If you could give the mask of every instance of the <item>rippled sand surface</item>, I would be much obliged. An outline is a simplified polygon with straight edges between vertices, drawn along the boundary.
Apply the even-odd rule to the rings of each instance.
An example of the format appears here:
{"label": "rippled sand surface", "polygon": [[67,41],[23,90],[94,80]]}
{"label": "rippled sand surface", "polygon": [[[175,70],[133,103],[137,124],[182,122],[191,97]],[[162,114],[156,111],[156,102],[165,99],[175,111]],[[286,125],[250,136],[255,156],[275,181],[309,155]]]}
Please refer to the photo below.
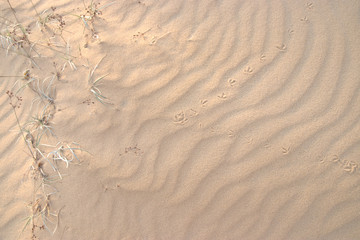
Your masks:
{"label": "rippled sand surface", "polygon": [[[71,42],[77,70],[66,67],[56,82],[56,110],[52,125],[57,138],[78,143],[90,153],[80,153],[82,165],[59,166],[64,178],[52,185],[59,191],[51,200],[53,209],[61,209],[57,231],[52,235],[44,230],[36,230],[39,239],[183,239],[300,240],[307,239],[358,240],[360,232],[360,1],[338,1],[232,0],[143,0],[139,1],[125,0],[103,8],[101,18],[94,22],[98,39],[86,37],[80,21],[70,14],[64,17],[67,23],[66,41]],[[1,78],[0,115],[0,184],[2,195],[0,199],[0,239],[16,239],[23,227],[28,212],[27,203],[32,200],[32,178],[26,177],[30,164],[25,144],[15,136],[16,122],[5,92],[13,86],[17,79]],[[29,63],[24,57],[11,54],[6,57],[2,48],[0,75],[21,75]],[[99,88],[111,103],[103,105],[88,94],[88,71],[98,63],[95,78],[106,75]],[[35,7],[40,12],[54,5],[60,14],[84,6],[82,1],[34,2]],[[43,64],[42,70],[32,70],[42,77],[50,76],[54,68],[47,61],[57,61],[62,64],[67,61],[50,51],[49,60],[44,56],[37,61]],[[30,2],[11,2],[24,22],[36,16]],[[31,98],[18,112],[22,120],[27,118],[31,104]],[[5,2],[0,4],[7,18],[13,17]],[[20,238],[29,239],[31,229],[26,229]],[[30,99],[33,93],[24,91]],[[31,34],[40,37],[39,31]]]}

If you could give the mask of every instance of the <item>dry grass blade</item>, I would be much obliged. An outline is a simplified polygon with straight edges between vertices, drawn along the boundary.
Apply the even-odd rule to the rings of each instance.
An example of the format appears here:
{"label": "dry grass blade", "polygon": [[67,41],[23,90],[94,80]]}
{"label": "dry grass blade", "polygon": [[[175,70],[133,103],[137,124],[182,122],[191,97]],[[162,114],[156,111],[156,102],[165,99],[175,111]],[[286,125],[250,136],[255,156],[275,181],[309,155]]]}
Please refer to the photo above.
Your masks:
{"label": "dry grass blade", "polygon": [[62,176],[60,172],[56,166],[50,161],[50,159],[45,156],[39,148],[36,148],[36,151],[41,155],[42,159],[44,159],[49,163],[53,170],[53,171],[57,173],[60,179],[62,179]]}
{"label": "dry grass blade", "polygon": [[78,147],[72,147],[71,145],[73,144],[78,146],[78,144],[76,143],[68,144],[60,142],[58,142],[58,143],[55,147],[56,149],[48,154],[47,157],[48,158],[50,157],[54,160],[52,161],[57,161],[59,160],[65,163],[67,169],[69,166],[69,164],[73,163],[73,162],[75,159],[78,163],[79,164],[81,163],[75,152],[76,151],[86,151]]}
{"label": "dry grass blade", "polygon": [[[30,70],[26,70],[23,75],[24,75],[22,79],[23,80],[26,82],[16,91],[15,95],[19,94],[22,90],[28,86],[33,87],[34,83],[39,80],[38,79],[34,77],[30,74]],[[14,84],[12,88],[12,91],[15,87],[15,86],[19,84],[19,80],[17,80]]]}
{"label": "dry grass blade", "polygon": [[108,100],[108,98],[103,95],[99,88],[100,84],[101,86],[101,81],[109,74],[106,74],[96,79],[94,79],[94,74],[99,65],[104,58],[104,56],[95,66],[89,73],[88,82],[90,86],[90,92],[94,95],[97,100],[103,104],[111,104]]}
{"label": "dry grass blade", "polygon": [[[30,54],[32,50],[37,53],[34,48],[34,44],[31,43],[28,37],[28,33],[29,29],[26,29],[16,20],[17,23],[12,23],[8,24],[9,22],[7,19],[5,23],[6,27],[0,31],[0,36],[1,48],[6,49],[6,56],[10,52],[14,52],[15,54],[23,56],[29,59],[35,66],[39,68],[39,67],[34,60]],[[12,9],[15,17],[16,17],[13,9]]]}
{"label": "dry grass blade", "polygon": [[84,26],[84,30],[85,32],[85,28],[91,31],[93,39],[94,38],[98,38],[98,36],[94,28],[94,20],[101,15],[102,15],[102,11],[101,10],[117,2],[114,2],[116,1],[108,3],[100,7],[99,8],[100,3],[96,3],[93,1],[92,0],[88,6],[86,6],[86,5],[84,1],[83,0],[84,10],[87,11],[83,14],[78,15],[74,14],[71,14],[79,18],[83,22]]}
{"label": "dry grass blade", "polygon": [[67,41],[66,44],[66,53],[62,58],[66,60],[66,63],[68,63],[72,70],[77,70],[77,68],[73,61],[73,60],[75,57],[71,55],[71,49],[69,41]]}
{"label": "dry grass blade", "polygon": [[[37,82],[36,91],[39,96],[41,101],[45,100],[48,103],[53,104],[55,100],[55,89],[52,85],[55,78],[55,76],[51,77],[49,77],[44,79],[41,85],[39,79]],[[50,79],[49,81],[47,80]],[[36,98],[35,101],[37,100]]]}
{"label": "dry grass blade", "polygon": [[[50,104],[48,104],[43,108],[42,113],[32,117],[32,120],[29,121],[25,123],[23,129],[27,129],[30,133],[37,132],[41,134],[42,136],[45,132],[46,135],[49,131],[53,137],[54,135],[55,137],[54,131],[53,133],[52,128],[54,127],[50,126],[50,121],[52,117],[52,114],[48,109],[49,106],[53,106]],[[28,127],[29,125],[29,128],[25,128]]]}

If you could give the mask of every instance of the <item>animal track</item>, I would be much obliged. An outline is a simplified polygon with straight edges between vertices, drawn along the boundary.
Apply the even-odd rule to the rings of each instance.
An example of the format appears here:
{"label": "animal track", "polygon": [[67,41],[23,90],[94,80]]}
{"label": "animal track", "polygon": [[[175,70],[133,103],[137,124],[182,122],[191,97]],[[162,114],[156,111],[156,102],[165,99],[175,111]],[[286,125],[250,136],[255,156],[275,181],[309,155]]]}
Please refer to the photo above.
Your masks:
{"label": "animal track", "polygon": [[137,43],[140,40],[145,41],[149,38],[146,36],[147,34],[151,29],[151,28],[143,32],[138,32],[138,33],[133,35],[132,40]]}
{"label": "animal track", "polygon": [[253,138],[249,137],[246,137],[246,140],[248,144],[251,144],[253,142]]}
{"label": "animal track", "polygon": [[308,19],[306,15],[305,17],[300,19],[300,21],[304,22],[308,22]]}
{"label": "animal track", "polygon": [[342,159],[337,155],[333,155],[332,159],[331,160],[332,162],[340,164],[340,165],[343,169],[345,171],[351,174],[358,170],[358,165],[357,163],[353,161],[349,161],[344,159]]}
{"label": "animal track", "polygon": [[324,162],[325,164],[326,157],[322,156],[317,156],[317,158],[319,161],[319,162],[323,164]]}
{"label": "animal track", "polygon": [[222,94],[217,97],[219,98],[224,99],[228,98],[227,97],[225,93],[222,93]]}
{"label": "animal track", "polygon": [[206,99],[202,100],[201,101],[202,107],[206,107],[206,106],[208,102],[208,100]]}
{"label": "animal track", "polygon": [[277,46],[275,47],[277,48],[281,51],[285,51],[287,48],[285,44],[281,44],[283,45]]}
{"label": "animal track", "polygon": [[269,143],[267,143],[263,146],[268,149],[272,147],[271,146]]}
{"label": "animal track", "polygon": [[266,56],[263,54],[261,54],[260,59],[261,62],[264,62],[266,60]]}
{"label": "animal track", "polygon": [[191,113],[187,114],[190,116],[188,117],[194,117],[198,115],[199,113],[193,109],[187,110]]}
{"label": "animal track", "polygon": [[184,112],[182,112],[184,111],[180,112],[176,114],[175,114],[173,122],[177,124],[184,124],[189,120],[186,117]]}
{"label": "animal track", "polygon": [[138,148],[137,144],[133,147],[125,147],[125,148],[124,152],[119,154],[119,156],[122,156],[123,154],[132,153],[136,155],[136,156],[140,156],[141,155],[144,153],[140,148]]}
{"label": "animal track", "polygon": [[313,3],[312,2],[308,2],[306,5],[308,9],[312,9],[313,7]]}
{"label": "animal track", "polygon": [[253,69],[250,67],[246,67],[248,68],[244,69],[244,73],[247,74],[252,74],[253,73]]}
{"label": "animal track", "polygon": [[283,147],[282,148],[282,153],[285,155],[289,153],[290,149],[290,147],[287,148]]}
{"label": "animal track", "polygon": [[231,87],[235,85],[236,81],[235,79],[230,78],[229,77],[228,82]]}

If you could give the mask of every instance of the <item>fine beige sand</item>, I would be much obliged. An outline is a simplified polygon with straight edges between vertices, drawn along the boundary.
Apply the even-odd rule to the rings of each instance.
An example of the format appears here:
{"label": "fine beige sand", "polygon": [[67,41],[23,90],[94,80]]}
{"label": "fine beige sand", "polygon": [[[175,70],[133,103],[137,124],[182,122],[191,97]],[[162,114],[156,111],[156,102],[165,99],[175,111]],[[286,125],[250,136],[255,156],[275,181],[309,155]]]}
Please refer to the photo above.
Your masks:
{"label": "fine beige sand", "polygon": [[[141,239],[168,240],[193,239],[252,240],[360,240],[360,2],[356,0],[285,1],[281,0],[134,0],[101,1],[94,19],[81,17],[92,2],[79,0],[71,1],[10,0],[12,10],[6,0],[0,3],[0,23],[2,36],[9,34],[10,28],[18,23],[25,27],[31,44],[19,49],[2,42],[0,74],[0,239],[123,240]],[[30,143],[22,138],[11,103],[16,104],[15,96],[9,99],[8,90],[22,97],[21,106],[15,109],[22,127],[37,127],[28,123],[47,105],[49,130],[42,137],[39,146],[43,156],[35,150],[37,160],[32,159],[29,149]],[[67,166],[66,162],[54,159],[50,153],[66,142],[78,156]],[[104,97],[102,104],[91,91],[88,79],[92,72],[92,81],[101,78],[97,87]],[[39,96],[39,89],[48,90],[54,101],[47,102]],[[27,69],[36,80],[18,91],[26,83],[24,73]],[[39,17],[52,16],[45,25],[39,24]],[[66,156],[73,157],[68,148]]]}

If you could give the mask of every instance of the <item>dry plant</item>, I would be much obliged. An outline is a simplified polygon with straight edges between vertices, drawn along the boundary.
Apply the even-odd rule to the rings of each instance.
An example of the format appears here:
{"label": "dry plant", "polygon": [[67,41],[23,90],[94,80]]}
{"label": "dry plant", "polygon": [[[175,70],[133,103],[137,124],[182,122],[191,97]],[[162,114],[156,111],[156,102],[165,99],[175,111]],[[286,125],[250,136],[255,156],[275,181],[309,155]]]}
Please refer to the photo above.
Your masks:
{"label": "dry plant", "polygon": [[[63,32],[65,31],[66,22],[64,17],[70,13],[64,13],[60,14],[55,12],[57,7],[51,7],[50,9],[46,9],[40,13],[36,10],[35,6],[31,0],[30,1],[37,16],[36,25],[42,33],[49,33],[50,37],[48,38],[46,43],[44,44],[37,43],[37,45],[44,47],[56,52],[61,53],[62,58],[66,59],[72,69],[76,70],[76,65],[72,62],[75,57],[70,54],[70,45],[68,40],[67,42],[63,36]],[[62,41],[62,43],[55,42],[59,37]],[[56,48],[62,48],[66,51],[61,51]]]}
{"label": "dry plant", "polygon": [[54,132],[52,131],[53,127],[50,124],[50,122],[53,117],[53,109],[49,108],[54,106],[47,104],[43,109],[40,114],[38,114],[32,117],[32,119],[25,123],[23,128],[22,129],[29,133],[33,135],[35,134],[37,137],[36,136],[37,141],[37,145],[38,145],[41,139],[44,134],[51,134],[51,136],[55,136]]}
{"label": "dry plant", "polygon": [[83,2],[85,13],[83,13],[79,15],[73,14],[73,15],[77,17],[83,22],[84,26],[84,32],[86,28],[88,30],[89,30],[93,39],[98,39],[99,37],[97,31],[95,30],[94,23],[95,19],[100,19],[102,14],[102,10],[107,7],[115,3],[116,2],[111,2],[106,4],[100,7],[100,3],[96,3],[92,0],[91,1],[89,5],[86,5],[84,0],[83,1]]}
{"label": "dry plant", "polygon": [[90,92],[94,95],[97,100],[103,104],[111,104],[108,99],[108,98],[103,95],[100,90],[99,87],[101,85],[101,81],[109,74],[106,74],[100,77],[95,79],[94,76],[94,74],[99,65],[104,58],[104,56],[95,66],[89,73],[88,82],[90,86]]}
{"label": "dry plant", "polygon": [[66,24],[63,15],[56,13],[55,14],[56,7],[51,7],[50,9],[46,9],[42,12],[40,13],[39,14],[34,5],[33,6],[33,7],[37,15],[38,19],[36,22],[36,26],[43,32],[46,30],[46,31],[50,32],[53,36],[58,35],[62,37],[62,34],[64,30],[64,28]]}
{"label": "dry plant", "polygon": [[[53,85],[55,78],[54,74],[52,77],[48,77],[41,81],[36,77],[31,74],[30,70],[26,70],[23,75],[23,77],[15,82],[12,88],[12,91],[15,91],[15,95],[17,95],[23,91],[26,87],[30,88],[33,92],[37,94],[37,97],[33,99],[32,104],[30,109],[32,109],[33,104],[36,102],[43,103],[46,105],[50,104],[54,104],[55,98],[55,92],[56,94],[55,88]],[[17,76],[15,77],[19,77],[21,76]]]}
{"label": "dry plant", "polygon": [[[60,80],[61,74],[68,64],[72,70],[78,70],[73,60],[77,58],[71,54],[70,42],[64,39],[65,23],[64,14],[57,14],[55,6],[38,13],[32,0],[30,1],[36,14],[36,25],[46,37],[47,42],[31,42],[29,38],[31,31],[30,26],[24,27],[19,20],[10,0],[6,0],[15,20],[12,21],[0,16],[0,46],[5,50],[6,54],[13,53],[30,59],[32,65],[41,68],[34,60],[35,57],[43,58],[36,50],[45,48],[61,54],[54,56],[64,59],[65,63],[58,69],[55,63],[53,63],[55,70],[50,77],[40,79],[32,74],[29,69],[24,72],[22,76],[0,76],[2,78],[18,78],[10,90],[6,92],[15,118],[20,137],[24,142],[31,158],[30,168],[34,182],[33,200],[29,203],[30,214],[24,219],[25,223],[19,235],[19,239],[25,230],[31,226],[31,239],[37,239],[36,231],[46,229],[50,234],[54,234],[58,227],[60,209],[59,211],[52,211],[51,198],[58,192],[51,184],[60,180],[65,176],[61,172],[60,164],[68,168],[70,164],[81,164],[78,154],[84,151],[76,142],[67,143],[58,140],[55,134],[52,120],[56,111],[55,98],[55,79]],[[95,19],[100,19],[103,9],[115,3],[111,2],[102,6],[92,1],[87,6],[83,0],[85,12],[76,16],[81,20],[85,28],[89,30],[94,39],[99,38],[94,26]],[[19,121],[18,109],[22,107],[23,98],[19,95],[26,89],[30,89],[36,96],[32,101],[30,111],[31,113],[35,102],[40,111],[23,124]],[[103,104],[112,104],[100,91],[101,82],[108,74],[96,78],[95,73],[103,58],[90,70],[88,78],[89,90],[96,99]],[[54,137],[58,143],[54,145],[50,145],[43,142]],[[50,37],[45,34],[50,33]]]}
{"label": "dry plant", "polygon": [[43,145],[45,146],[54,148],[55,150],[52,151],[48,153],[47,158],[50,159],[57,165],[57,161],[61,161],[65,163],[66,164],[66,168],[68,168],[70,164],[74,164],[73,161],[74,161],[78,162],[75,164],[81,164],[81,162],[78,157],[76,153],[78,151],[84,152],[83,151],[87,152],[86,150],[82,149],[78,143],[73,142],[69,144],[64,142],[59,142],[55,145],[57,146]]}
{"label": "dry plant", "polygon": [[33,102],[39,101],[44,103],[48,106],[50,104],[54,104],[55,102],[55,92],[56,94],[55,88],[53,85],[54,77],[46,77],[41,83],[40,80],[36,81],[35,91],[37,93],[38,97],[33,100]]}
{"label": "dry plant", "polygon": [[34,90],[34,83],[35,85],[37,80],[38,82],[38,80],[36,77],[32,76],[30,71],[29,69],[25,71],[24,71],[23,75],[21,78],[22,81],[17,80],[14,84],[12,88],[12,90],[15,90],[15,87],[20,84],[20,86],[16,91],[15,95],[17,95],[23,91],[25,89],[23,88],[29,87]]}
{"label": "dry plant", "polygon": [[69,66],[70,66],[72,70],[77,70],[77,68],[73,61],[73,60],[75,57],[71,55],[71,49],[69,41],[67,41],[66,44],[66,53],[62,58],[67,61],[66,62],[64,66],[67,64],[69,64]]}
{"label": "dry plant", "polygon": [[[58,167],[58,161],[64,162],[67,168],[71,164],[76,163],[81,164],[76,152],[83,151],[76,142],[69,144],[61,142],[54,146],[41,143],[42,136],[49,133],[52,137],[54,134],[50,122],[53,116],[53,109],[51,109],[52,104],[47,104],[39,114],[35,116],[28,122],[21,126],[17,111],[22,105],[23,98],[8,90],[6,93],[9,98],[10,104],[13,110],[20,133],[29,151],[32,160],[31,169],[34,182],[34,187],[33,200],[29,203],[30,211],[29,216],[24,219],[25,223],[19,235],[19,238],[30,224],[31,226],[31,239],[37,238],[35,233],[37,229],[41,230],[46,229],[50,234],[54,234],[58,227],[59,215],[60,210],[56,212],[51,210],[51,196],[57,193],[57,190],[50,184],[64,178]],[[56,173],[56,175],[49,175],[44,169],[46,161]],[[38,222],[41,224],[39,227]],[[48,150],[50,148],[53,150]]]}
{"label": "dry plant", "polygon": [[[52,36],[49,38],[55,38],[55,36],[59,36],[63,41],[65,44],[66,42],[62,35],[66,24],[64,17],[69,13],[61,13],[63,14],[56,13],[56,7],[53,7],[53,6],[48,9],[43,10],[41,13],[38,12],[32,0],[29,0],[32,6],[32,7],[36,14],[37,19],[36,20],[36,25],[40,30],[43,33],[48,33]],[[49,46],[49,47],[54,45],[59,48],[59,45],[55,43],[53,44],[49,41],[47,45]]]}
{"label": "dry plant", "polygon": [[65,70],[66,64],[66,63],[64,64],[60,70],[57,67],[57,66],[56,62],[53,62],[53,66],[55,70],[55,72],[51,72],[53,76],[52,82],[55,78],[56,79],[59,81],[61,81],[63,71]]}
{"label": "dry plant", "polygon": [[[5,93],[8,95],[11,107],[12,107],[14,115],[16,119],[17,125],[21,133],[21,135],[28,149],[30,154],[33,161],[31,168],[35,171],[33,171],[36,180],[39,175],[42,183],[46,182],[44,180],[47,175],[46,175],[42,169],[42,165],[34,150],[29,142],[26,137],[24,132],[22,129],[16,109],[19,109],[23,100],[22,97],[14,95],[14,93],[9,90]],[[36,225],[34,219],[44,214],[49,216],[50,212],[49,210],[50,206],[50,194],[46,194],[45,193],[40,197],[34,195],[34,201],[30,203],[31,207],[31,215],[24,220],[27,220],[19,236],[19,238],[26,228],[31,222],[32,225],[32,234],[31,238],[36,239],[35,232]],[[46,199],[46,203],[43,208],[39,203],[43,200],[41,199]],[[39,185],[44,187],[44,184]],[[46,224],[44,221],[44,227]],[[36,188],[35,192],[38,190]]]}
{"label": "dry plant", "polygon": [[[37,239],[35,232],[37,227],[39,230],[46,229],[49,233],[54,234],[58,228],[59,218],[59,214],[61,209],[56,212],[51,211],[51,205],[50,197],[58,192],[54,187],[53,187],[45,182],[46,177],[42,177],[40,186],[34,191],[34,197],[33,201],[28,204],[31,214],[27,217],[22,220],[26,221],[22,230],[18,237],[20,237],[30,223],[32,225],[31,232],[31,239]],[[37,225],[38,220],[41,220],[40,226]],[[53,190],[49,192],[45,189]]]}
{"label": "dry plant", "polygon": [[0,38],[1,48],[3,48],[6,52],[6,56],[10,53],[15,53],[15,54],[23,56],[29,59],[35,66],[39,68],[38,64],[35,61],[31,54],[32,51],[36,52],[39,57],[39,54],[37,53],[34,48],[35,44],[31,43],[27,36],[30,32],[29,28],[25,29],[21,24],[9,24],[5,28],[0,30]]}
{"label": "dry plant", "polygon": [[[23,98],[9,90],[6,92],[9,98],[10,104],[12,108],[20,134],[29,151],[30,155],[32,159],[31,170],[34,181],[34,196],[32,201],[29,205],[31,210],[29,216],[25,218],[25,224],[19,236],[20,237],[28,226],[31,225],[31,238],[36,239],[35,230],[45,229],[52,234],[56,231],[58,224],[59,211],[55,212],[51,210],[51,196],[58,192],[50,183],[64,178],[56,163],[60,160],[66,163],[66,168],[71,163],[75,162],[80,163],[79,159],[76,152],[82,150],[78,145],[58,143],[52,150],[48,150],[49,145],[43,144],[42,141],[44,134],[56,138],[51,122],[55,112],[54,98],[51,94],[52,82],[54,78],[49,81],[40,82],[38,79],[31,76],[30,71],[25,71],[23,78],[25,82],[18,91],[23,89],[27,86],[36,93],[45,105],[38,114],[34,115],[29,121],[22,125],[20,122],[17,111],[22,105]],[[50,175],[43,169],[47,163],[57,175]],[[40,221],[40,226],[37,225]]]}
{"label": "dry plant", "polygon": [[[24,27],[19,21],[16,15],[16,12],[11,5],[9,0],[7,0],[10,9],[13,14],[16,21],[14,22],[5,18],[1,17],[3,27],[0,31],[0,45],[6,52],[6,54],[13,53],[23,56],[29,59],[33,65],[40,69],[40,67],[34,60],[35,56],[41,58],[41,54],[34,47],[48,49],[58,54],[68,62],[72,69],[77,69],[73,61],[76,57],[70,54],[70,44],[64,39],[63,34],[66,24],[64,18],[64,14],[55,13],[56,8],[54,7],[44,10],[41,14],[37,11],[32,1],[30,0],[37,16],[36,22],[36,26],[40,29],[42,33],[48,32],[51,37],[43,36],[42,39],[47,39],[44,41],[39,40],[32,42],[29,37],[31,30],[30,26]],[[55,41],[60,38],[63,41],[59,43]]]}
{"label": "dry plant", "polygon": [[10,52],[23,56],[29,59],[32,64],[38,68],[40,68],[33,58],[31,54],[34,51],[40,57],[39,53],[35,49],[35,43],[30,42],[28,35],[30,35],[31,31],[29,26],[25,27],[22,25],[17,17],[16,12],[12,6],[9,0],[7,0],[8,5],[16,21],[14,22],[2,17],[3,20],[5,20],[2,25],[5,25],[6,28],[0,29],[0,36],[1,48],[5,49],[7,54]]}

